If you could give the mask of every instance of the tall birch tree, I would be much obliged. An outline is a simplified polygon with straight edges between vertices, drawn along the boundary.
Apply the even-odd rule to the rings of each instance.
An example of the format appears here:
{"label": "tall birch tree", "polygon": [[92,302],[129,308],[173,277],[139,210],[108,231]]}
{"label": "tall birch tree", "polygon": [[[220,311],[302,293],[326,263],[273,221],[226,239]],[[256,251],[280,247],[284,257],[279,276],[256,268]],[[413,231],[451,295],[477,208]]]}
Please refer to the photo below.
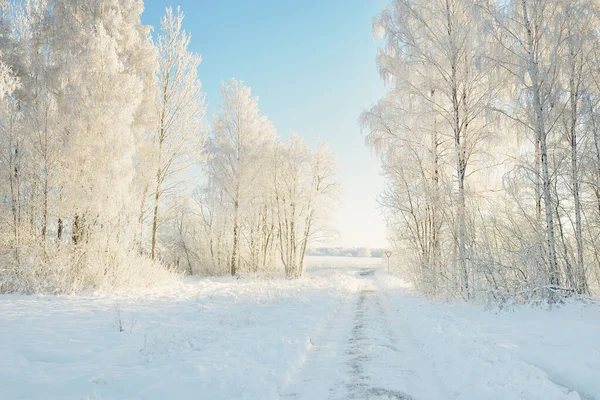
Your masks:
{"label": "tall birch tree", "polygon": [[156,160],[156,175],[154,185],[154,200],[152,218],[151,257],[155,259],[159,221],[159,208],[162,197],[172,191],[185,179],[182,175],[192,166],[201,161],[203,151],[207,138],[204,120],[206,105],[201,82],[198,76],[198,68],[202,60],[200,56],[188,50],[191,37],[182,27],[184,16],[180,9],[174,14],[172,8],[167,8],[165,16],[161,20],[161,33],[158,38],[157,45],[159,54],[157,106],[158,110],[158,125],[152,137]]}
{"label": "tall birch tree", "polygon": [[260,188],[256,184],[263,173],[263,169],[266,165],[268,151],[275,137],[275,131],[269,120],[259,113],[258,98],[251,95],[251,89],[233,78],[232,80],[223,84],[221,91],[222,103],[219,107],[219,112],[214,120],[213,135],[210,146],[209,178],[222,190],[228,201],[232,218],[232,239],[229,260],[229,270],[231,275],[235,275],[239,269],[240,261],[240,246],[241,230],[243,213],[253,197]]}

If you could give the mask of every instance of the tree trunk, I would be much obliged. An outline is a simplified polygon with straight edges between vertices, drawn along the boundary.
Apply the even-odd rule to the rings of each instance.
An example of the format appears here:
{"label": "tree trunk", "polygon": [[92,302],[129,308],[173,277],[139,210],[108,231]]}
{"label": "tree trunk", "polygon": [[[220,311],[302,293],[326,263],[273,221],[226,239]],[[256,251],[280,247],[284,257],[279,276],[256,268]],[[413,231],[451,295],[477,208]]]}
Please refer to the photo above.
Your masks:
{"label": "tree trunk", "polygon": [[57,238],[59,242],[60,242],[62,238],[63,228],[63,220],[59,216],[57,224],[58,225],[57,230]]}
{"label": "tree trunk", "polygon": [[301,249],[299,264],[299,277],[303,276],[304,268],[304,259],[311,232],[314,214],[313,210],[310,210],[305,222],[305,227]]}
{"label": "tree trunk", "polygon": [[576,289],[579,294],[588,293],[587,280],[584,265],[582,226],[580,188],[578,168],[577,129],[576,129],[578,117],[578,98],[579,88],[575,81],[575,70],[573,50],[571,46],[571,68],[570,91],[571,114],[570,123],[571,162],[572,184],[572,193],[574,202],[575,214],[575,233],[577,249],[576,272]]}
{"label": "tree trunk", "polygon": [[143,254],[143,241],[144,219],[144,212],[148,191],[148,184],[146,184],[143,191],[140,206],[140,211],[138,219],[139,232],[138,239],[138,248],[139,254]]}
{"label": "tree trunk", "polygon": [[541,87],[538,75],[538,67],[535,54],[534,35],[528,14],[526,0],[521,1],[525,27],[527,31],[529,62],[529,74],[531,81],[531,86],[533,93],[534,108],[536,115],[536,128],[540,143],[540,149],[542,176],[542,186],[545,210],[547,243],[549,251],[549,283],[554,286],[560,286],[560,274],[557,261],[555,239],[550,176],[548,164],[547,131],[546,130],[543,106],[540,94]]}
{"label": "tree trunk", "polygon": [[236,189],[236,198],[234,202],[234,211],[233,234],[233,244],[231,260],[230,267],[230,272],[233,277],[236,274],[237,270],[238,246],[239,238],[238,239],[239,233],[239,189],[239,185]]}
{"label": "tree trunk", "polygon": [[81,220],[80,216],[76,214],[74,217],[72,231],[72,240],[73,244],[78,245],[81,241],[81,231],[82,229],[81,224]]}
{"label": "tree trunk", "polygon": [[578,273],[577,291],[581,294],[589,292],[585,270],[584,261],[583,245],[582,222],[581,209],[580,188],[578,170],[576,136],[573,136],[572,143],[572,154],[573,194],[575,209],[575,231],[577,246],[577,275]]}
{"label": "tree trunk", "polygon": [[[541,141],[540,134],[536,129],[535,138],[535,159],[534,163],[535,173],[535,198],[536,216],[538,222],[542,221],[542,206],[541,199],[542,201],[541,178],[541,167],[540,163],[541,159]],[[541,223],[539,225],[541,228]]]}
{"label": "tree trunk", "polygon": [[[456,85],[452,90],[453,115],[454,117],[453,125],[456,158],[457,180],[458,191],[457,208],[457,239],[459,267],[461,282],[461,292],[466,299],[470,299],[470,294],[466,249],[466,216],[465,193],[464,183],[465,181],[465,164],[463,147],[464,145],[461,141],[462,134],[460,126],[459,106],[458,95]],[[455,67],[453,67],[453,77],[455,74]]]}
{"label": "tree trunk", "polygon": [[160,181],[161,173],[160,168],[157,174],[157,182],[156,186],[155,199],[153,214],[152,236],[151,243],[151,257],[154,261],[156,254],[157,233],[158,225],[158,218],[160,195]]}
{"label": "tree trunk", "polygon": [[48,181],[47,168],[44,174],[43,198],[43,203],[42,226],[42,239],[45,241],[47,234],[48,209]]}
{"label": "tree trunk", "polygon": [[[11,207],[13,223],[13,234],[15,243],[14,246],[14,255],[18,265],[20,262],[19,250],[20,244],[20,201],[19,178],[18,160],[19,156],[19,142],[17,140],[13,147],[9,148],[9,173],[11,197]],[[10,129],[12,135],[12,119]]]}
{"label": "tree trunk", "polygon": [[464,159],[463,144],[461,141],[463,135],[460,123],[460,103],[458,89],[458,58],[455,40],[454,23],[452,16],[453,11],[451,3],[447,0],[445,4],[446,6],[446,14],[447,32],[450,45],[450,56],[451,74],[450,78],[453,124],[452,128],[454,137],[456,160],[458,194],[457,205],[457,246],[459,267],[461,286],[461,291],[464,298],[469,299],[469,284],[466,254],[466,242],[465,197],[464,190],[465,168],[466,160]]}
{"label": "tree trunk", "polygon": [[[595,154],[595,169],[594,173],[595,181],[591,185],[596,197],[596,206],[597,218],[600,219],[600,138],[598,134],[598,128],[596,125],[594,114],[594,107],[590,104],[590,111],[592,126],[594,144]],[[596,245],[593,246],[595,256],[596,264],[596,271],[600,276],[600,253],[599,255]],[[595,236],[595,232],[591,235],[592,237],[592,241]]]}
{"label": "tree trunk", "polygon": [[440,231],[438,217],[438,212],[441,205],[439,181],[439,141],[437,129],[437,121],[434,121],[434,136],[433,140],[434,162],[434,174],[433,178],[434,194],[432,216],[432,244],[433,248],[432,253],[432,266],[433,270],[432,277],[435,279],[432,286],[437,290],[437,274],[440,267],[441,257],[440,236]]}
{"label": "tree trunk", "polygon": [[290,277],[295,277],[297,274],[298,265],[297,264],[296,247],[295,216],[296,208],[295,203],[292,203],[291,206],[290,232],[290,240],[289,244],[290,254],[289,259],[290,257]]}

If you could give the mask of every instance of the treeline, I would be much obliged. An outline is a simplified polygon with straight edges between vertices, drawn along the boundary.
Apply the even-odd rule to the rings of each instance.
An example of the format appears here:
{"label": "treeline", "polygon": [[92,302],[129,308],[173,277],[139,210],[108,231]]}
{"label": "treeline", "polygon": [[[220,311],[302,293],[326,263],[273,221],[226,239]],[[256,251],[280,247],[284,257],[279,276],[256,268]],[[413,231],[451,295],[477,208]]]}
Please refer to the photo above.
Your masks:
{"label": "treeline", "polygon": [[424,292],[435,295],[498,299],[506,295],[531,296],[555,299],[558,294],[597,294],[600,281],[600,25],[598,3],[590,0],[393,0],[374,21],[374,32],[384,41],[376,61],[382,76],[391,86],[386,95],[360,119],[368,133],[368,145],[379,151],[388,186],[380,200],[389,217],[389,227],[396,252],[407,256],[397,265]]}
{"label": "treeline", "polygon": [[205,98],[197,71],[202,57],[188,50],[191,38],[182,27],[183,13],[168,9],[154,40],[151,27],[141,24],[142,0],[29,0],[0,2],[0,292],[20,291],[63,292],[99,288],[108,289],[132,285],[145,286],[173,278],[178,272],[224,274],[283,267],[289,277],[301,276],[306,245],[321,232],[328,205],[335,199],[338,186],[333,157],[324,144],[312,150],[296,135],[280,140],[270,122],[259,112],[257,99],[243,83],[232,80],[223,85],[221,104],[212,126],[207,123]]}
{"label": "treeline", "polygon": [[324,256],[347,257],[364,257],[381,258],[385,256],[385,249],[377,248],[354,247],[350,248],[340,247],[314,247],[308,249],[306,254],[312,256]]}

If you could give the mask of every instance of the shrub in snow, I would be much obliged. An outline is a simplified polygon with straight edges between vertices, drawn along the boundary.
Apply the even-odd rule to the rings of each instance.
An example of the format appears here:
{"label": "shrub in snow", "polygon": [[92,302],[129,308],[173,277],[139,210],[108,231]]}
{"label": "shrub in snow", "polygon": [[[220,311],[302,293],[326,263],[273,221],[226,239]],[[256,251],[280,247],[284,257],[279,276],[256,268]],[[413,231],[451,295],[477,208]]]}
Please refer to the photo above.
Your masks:
{"label": "shrub in snow", "polygon": [[78,246],[71,244],[63,244],[58,247],[49,246],[45,249],[39,245],[22,248],[19,264],[12,256],[4,257],[0,270],[0,292],[44,293],[48,294],[80,292],[86,290],[95,290],[104,291],[136,287],[147,287],[161,283],[173,282],[180,279],[180,275],[134,250],[98,243],[90,243],[84,246]]}

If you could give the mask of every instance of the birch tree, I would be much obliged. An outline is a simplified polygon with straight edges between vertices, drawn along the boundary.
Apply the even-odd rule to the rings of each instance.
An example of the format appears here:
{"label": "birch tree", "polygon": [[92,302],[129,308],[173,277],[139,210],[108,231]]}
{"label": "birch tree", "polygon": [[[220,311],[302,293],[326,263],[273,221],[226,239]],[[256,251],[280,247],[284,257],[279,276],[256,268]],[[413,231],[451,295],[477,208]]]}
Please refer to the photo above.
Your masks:
{"label": "birch tree", "polygon": [[[75,243],[81,243],[83,231],[94,226],[108,226],[102,220],[110,220],[128,207],[129,202],[128,193],[134,174],[133,156],[135,152],[135,138],[132,128],[138,108],[144,95],[144,87],[138,75],[139,69],[153,67],[152,60],[147,60],[148,64],[133,68],[130,64],[136,44],[141,41],[149,44],[148,31],[138,28],[142,4],[129,0],[98,2],[92,7],[83,7],[68,0],[60,0],[53,5],[58,27],[62,33],[56,46],[69,44],[61,54],[66,82],[60,104],[64,118],[69,122],[65,128],[67,135],[64,157],[65,164],[63,188],[64,200],[71,204],[74,213],[72,223],[72,236]],[[115,19],[114,11],[120,15]]]}
{"label": "birch tree", "polygon": [[232,239],[229,260],[229,270],[231,275],[235,275],[239,268],[240,262],[240,232],[242,213],[260,188],[255,185],[262,174],[267,160],[266,155],[271,144],[275,137],[275,131],[268,119],[259,113],[258,98],[251,95],[251,89],[240,82],[234,79],[222,85],[221,94],[223,103],[219,107],[219,112],[214,121],[213,136],[210,145],[210,153],[212,158],[209,164],[209,178],[223,191],[228,203],[232,217]]}
{"label": "birch tree", "polygon": [[[1,2],[2,46],[3,60],[20,85],[7,98],[11,105],[2,119],[4,133],[0,139],[4,146],[0,162],[10,170],[0,187],[3,201],[9,198],[11,221],[0,228],[4,250],[8,246],[16,256],[15,268],[3,271],[5,285],[0,290],[67,291],[103,285],[113,286],[140,278],[150,280],[161,274],[159,267],[131,253],[136,213],[131,206],[138,201],[138,167],[144,157],[139,150],[141,133],[149,129],[155,96],[154,83],[156,52],[150,37],[150,27],[141,24],[142,2],[133,0],[104,0],[85,4],[70,0],[30,0],[22,2]],[[9,244],[5,239],[6,226],[11,226],[12,239]],[[127,269],[136,264],[135,273]]]}
{"label": "birch tree", "polygon": [[179,8],[174,15],[172,8],[167,8],[166,14],[161,20],[161,32],[157,41],[159,56],[158,80],[159,88],[157,97],[158,113],[158,125],[152,138],[155,152],[157,173],[154,188],[154,196],[151,247],[151,257],[155,259],[159,221],[159,207],[162,197],[175,189],[182,179],[181,175],[202,159],[202,154],[207,138],[204,127],[205,97],[201,90],[202,84],[198,77],[198,68],[202,58],[188,50],[191,37],[182,27],[184,15]]}
{"label": "birch tree", "polygon": [[[576,289],[578,293],[587,293],[589,290],[587,281],[584,254],[583,221],[582,212],[581,173],[580,146],[586,138],[582,136],[582,120],[586,119],[584,98],[592,99],[590,87],[591,81],[586,77],[591,74],[594,67],[591,56],[594,49],[594,41],[598,39],[594,29],[598,26],[597,9],[594,3],[586,0],[565,2],[564,7],[566,52],[568,56],[563,59],[563,73],[565,90],[568,94],[568,101],[563,118],[563,124],[570,150],[570,189],[573,199],[575,219],[574,224],[574,233],[576,245],[576,262],[574,271],[568,268],[566,277],[570,282],[570,286]],[[597,12],[591,12],[587,10],[594,10]]]}
{"label": "birch tree", "polygon": [[367,144],[379,153],[388,185],[380,199],[390,223],[391,241],[413,258],[404,268],[420,289],[432,294],[455,294],[452,275],[446,266],[456,260],[462,297],[489,296],[497,300],[506,296],[541,296],[555,301],[558,295],[591,292],[589,263],[600,265],[597,248],[598,183],[598,88],[597,69],[599,41],[597,4],[588,0],[568,1],[528,0],[475,2],[461,1],[393,1],[374,22],[375,32],[383,36],[385,46],[376,58],[381,75],[392,87],[374,108],[362,114],[361,122],[367,130]]}
{"label": "birch tree", "polygon": [[18,140],[15,136],[15,126],[19,116],[16,112],[16,105],[11,97],[20,85],[19,79],[15,77],[13,72],[0,58],[0,119],[1,123],[0,127],[1,131],[0,140],[1,151],[0,156],[0,163],[3,173],[2,180],[9,184],[2,187],[4,194],[6,189],[9,193],[10,211],[11,218],[4,223],[12,228],[12,240],[8,240],[3,237],[0,243],[9,243],[13,250],[14,258],[17,263],[19,263],[20,227],[20,217],[19,206],[20,196],[16,187],[17,183],[19,165],[18,164]]}
{"label": "birch tree", "polygon": [[328,208],[336,198],[339,187],[335,171],[335,163],[327,147],[322,144],[313,152],[300,138],[297,134],[292,133],[290,138],[285,142],[280,144],[277,156],[273,159],[274,165],[274,185],[278,230],[280,258],[288,278],[297,278],[302,276],[304,271],[304,257],[309,243],[314,239],[314,235],[321,232],[319,223],[325,221]]}
{"label": "birch tree", "polygon": [[438,116],[435,132],[452,140],[454,144],[454,170],[456,182],[455,231],[458,268],[462,295],[467,299],[470,295],[470,272],[469,261],[471,257],[467,252],[468,244],[466,197],[466,180],[486,131],[486,122],[482,117],[493,91],[485,73],[485,60],[481,55],[486,42],[480,35],[474,4],[467,0],[452,1],[448,0],[414,1],[395,0],[375,21],[375,28],[383,34],[386,46],[379,56],[378,61],[382,76],[391,80],[409,94],[408,100],[430,103],[432,112]]}
{"label": "birch tree", "polygon": [[440,118],[430,102],[405,92],[402,85],[394,86],[371,110],[362,113],[361,123],[367,132],[367,143],[381,158],[382,168],[387,184],[379,199],[384,209],[390,233],[390,239],[397,251],[401,252],[411,261],[403,265],[402,272],[411,276],[417,287],[428,294],[439,293],[449,282],[442,282],[441,275],[446,275],[445,267],[448,263],[447,254],[453,251],[449,243],[448,230],[451,226],[451,217],[443,211],[451,204],[447,195],[452,189],[447,160],[452,151],[449,140],[442,138]]}
{"label": "birch tree", "polygon": [[565,33],[560,2],[551,2],[543,0],[519,0],[506,3],[496,2],[490,13],[493,24],[493,31],[498,44],[504,52],[499,52],[499,62],[515,79],[521,90],[528,94],[519,105],[523,107],[525,119],[513,113],[510,117],[519,119],[521,123],[531,130],[535,136],[536,150],[536,172],[541,182],[541,195],[543,199],[545,214],[545,230],[548,253],[548,284],[558,286],[562,283],[557,258],[551,173],[549,163],[549,138],[556,120],[554,109],[557,98],[557,82],[559,70],[559,58],[564,54],[563,37]]}

